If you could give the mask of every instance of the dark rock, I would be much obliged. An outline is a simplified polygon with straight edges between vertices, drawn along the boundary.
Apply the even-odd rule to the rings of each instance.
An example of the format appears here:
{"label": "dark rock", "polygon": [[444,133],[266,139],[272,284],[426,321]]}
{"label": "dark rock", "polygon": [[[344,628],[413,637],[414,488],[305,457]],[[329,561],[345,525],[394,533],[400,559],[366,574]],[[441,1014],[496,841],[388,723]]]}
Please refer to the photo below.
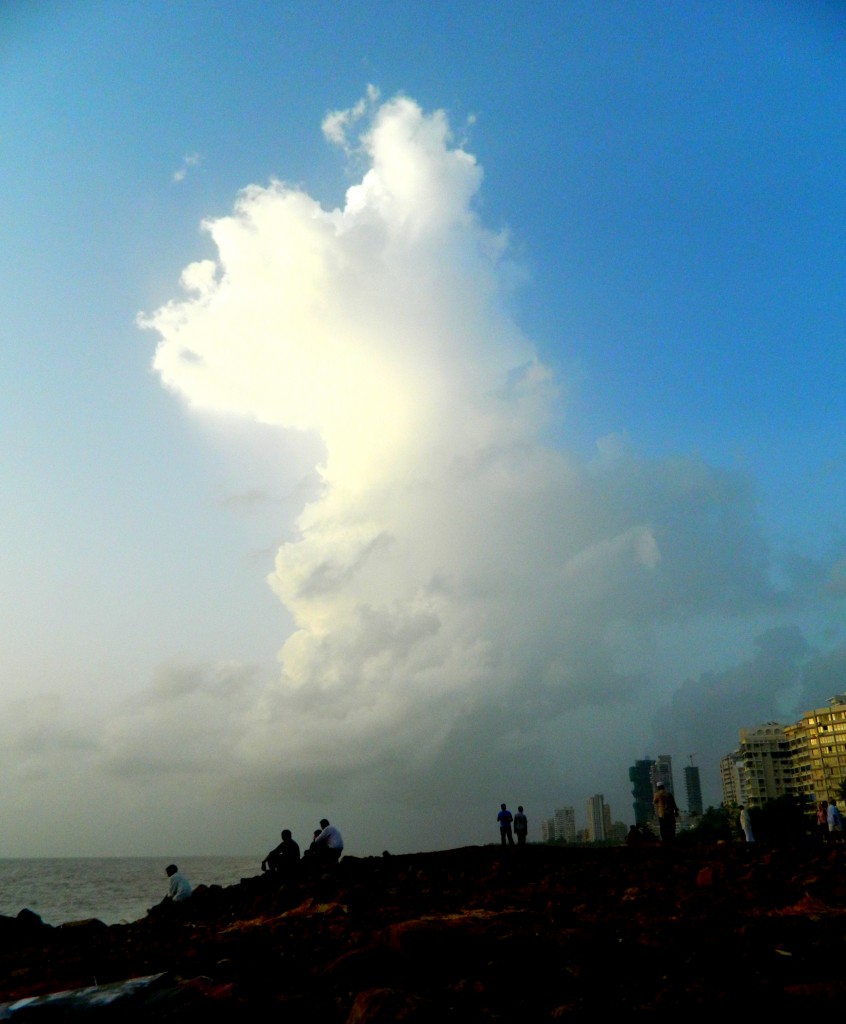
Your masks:
{"label": "dark rock", "polygon": [[[270,883],[261,875],[235,886],[201,888],[185,904],[123,926],[90,921],[50,928],[30,911],[0,921],[0,1021],[50,1012],[59,1021],[90,1015],[131,1024],[189,1021],[201,1015],[205,1024],[275,1015],[289,1024],[381,1024],[388,1021],[579,1020],[594,1016],[598,993],[607,1014],[644,1012],[664,1020],[696,1008],[707,1014],[814,1012],[842,1002],[840,954],[846,907],[843,852],[812,846],[768,849],[728,844],[668,850],[647,845],[602,849],[534,846],[507,852],[494,846],[374,858],[343,858],[334,872]],[[62,997],[23,1005],[19,1000],[53,993]],[[93,991],[117,993],[112,1001],[96,1001]]]}

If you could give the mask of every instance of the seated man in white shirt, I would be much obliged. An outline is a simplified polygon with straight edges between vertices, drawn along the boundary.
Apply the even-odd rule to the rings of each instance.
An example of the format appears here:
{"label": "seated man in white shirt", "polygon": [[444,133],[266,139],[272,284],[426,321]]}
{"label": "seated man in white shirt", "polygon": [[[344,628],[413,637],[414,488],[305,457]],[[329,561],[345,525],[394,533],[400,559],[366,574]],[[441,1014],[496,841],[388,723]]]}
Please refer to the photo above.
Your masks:
{"label": "seated man in white shirt", "polygon": [[166,873],[170,880],[167,894],[164,900],[176,903],[181,902],[189,898],[192,894],[192,887],[190,883],[178,870],[176,864],[170,864],[166,869]]}
{"label": "seated man in white shirt", "polygon": [[344,846],[341,834],[337,828],[331,825],[327,819],[321,819],[320,823],[322,831],[315,838],[311,846],[312,853],[319,861],[331,864],[337,863],[342,855]]}

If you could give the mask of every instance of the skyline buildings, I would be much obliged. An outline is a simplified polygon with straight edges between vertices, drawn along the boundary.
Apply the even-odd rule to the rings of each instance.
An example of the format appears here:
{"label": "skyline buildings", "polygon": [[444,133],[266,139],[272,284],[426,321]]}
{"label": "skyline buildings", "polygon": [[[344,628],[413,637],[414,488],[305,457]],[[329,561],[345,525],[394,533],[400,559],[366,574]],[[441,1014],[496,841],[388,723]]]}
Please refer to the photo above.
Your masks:
{"label": "skyline buildings", "polygon": [[723,804],[744,804],[755,807],[782,796],[791,795],[801,798],[807,807],[823,800],[839,799],[841,788],[846,780],[846,692],[830,697],[826,705],[808,710],[794,723],[786,725],[776,722],[768,722],[753,728],[739,729],[739,748],[721,757],[720,765]]}
{"label": "skyline buildings", "polygon": [[703,812],[703,805],[699,767],[692,764],[692,758],[691,763],[684,768],[685,787],[687,799],[687,812],[692,816],[701,816]]}
{"label": "skyline buildings", "polygon": [[611,825],[610,807],[606,805],[602,794],[594,794],[587,800],[587,836],[589,841],[593,842],[604,841],[610,837]]}
{"label": "skyline buildings", "polygon": [[663,783],[668,792],[674,794],[674,783],[672,769],[672,757],[667,754],[660,754],[653,764],[651,779],[653,785],[653,789],[657,788],[659,783]]}
{"label": "skyline buildings", "polygon": [[645,758],[636,761],[635,765],[629,768],[629,778],[632,785],[634,823],[638,825],[646,823],[652,815],[653,811],[652,799],[653,795],[652,776],[653,760]]}

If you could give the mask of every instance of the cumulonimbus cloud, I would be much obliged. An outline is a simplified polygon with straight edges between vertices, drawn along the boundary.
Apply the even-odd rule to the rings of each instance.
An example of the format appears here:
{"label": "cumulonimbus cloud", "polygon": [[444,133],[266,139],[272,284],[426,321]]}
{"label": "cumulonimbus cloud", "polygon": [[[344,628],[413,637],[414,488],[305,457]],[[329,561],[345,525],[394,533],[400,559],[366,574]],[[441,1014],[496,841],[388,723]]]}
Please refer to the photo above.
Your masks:
{"label": "cumulonimbus cloud", "polygon": [[[473,155],[454,142],[444,112],[427,113],[405,96],[382,103],[373,90],[360,105],[327,116],[326,138],[365,159],[367,166],[339,209],[327,209],[302,190],[277,181],[243,190],[231,215],[205,223],[218,256],[188,266],[181,277],[185,294],[139,321],[159,336],[154,365],[164,385],[194,407],[319,436],[321,493],[302,508],[295,533],[280,549],[268,581],[297,624],[280,649],[281,676],[255,698],[232,745],[242,762],[306,770],[442,760],[445,746],[476,716],[531,721],[525,697],[548,719],[580,707],[628,700],[641,673],[642,635],[663,619],[764,608],[774,600],[752,492],[743,479],[685,456],[655,464],[610,445],[588,464],[542,442],[550,412],[560,399],[554,378],[511,315],[506,235],[485,228],[475,208],[483,172]],[[453,759],[473,771],[473,757]]]}

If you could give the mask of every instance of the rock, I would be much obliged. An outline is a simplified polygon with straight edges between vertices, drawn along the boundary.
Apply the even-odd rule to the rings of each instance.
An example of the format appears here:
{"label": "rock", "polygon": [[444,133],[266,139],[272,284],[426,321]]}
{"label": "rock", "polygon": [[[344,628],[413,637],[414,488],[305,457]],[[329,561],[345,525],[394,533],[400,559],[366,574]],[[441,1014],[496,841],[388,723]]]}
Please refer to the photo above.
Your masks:
{"label": "rock", "polygon": [[[829,863],[830,850],[814,846],[751,850],[742,845],[682,846],[670,851],[653,846],[598,848],[528,846],[512,855],[496,846],[370,858],[344,858],[328,879],[307,876],[270,887],[259,877],[227,888],[209,887],[172,914],[154,914],[130,924],[107,927],[94,919],[51,928],[30,911],[0,921],[0,1021],[50,1012],[65,1022],[92,1013],[105,1022],[112,1013],[117,1024],[180,1024],[201,1017],[206,1024],[277,1017],[287,1024],[379,1024],[396,1021],[554,1020],[583,1017],[600,993],[605,1013],[646,1013],[665,1020],[695,1010],[704,1014],[814,1012],[837,1003],[846,897],[841,860]],[[94,992],[115,994],[110,1002],[97,1001]]]}

